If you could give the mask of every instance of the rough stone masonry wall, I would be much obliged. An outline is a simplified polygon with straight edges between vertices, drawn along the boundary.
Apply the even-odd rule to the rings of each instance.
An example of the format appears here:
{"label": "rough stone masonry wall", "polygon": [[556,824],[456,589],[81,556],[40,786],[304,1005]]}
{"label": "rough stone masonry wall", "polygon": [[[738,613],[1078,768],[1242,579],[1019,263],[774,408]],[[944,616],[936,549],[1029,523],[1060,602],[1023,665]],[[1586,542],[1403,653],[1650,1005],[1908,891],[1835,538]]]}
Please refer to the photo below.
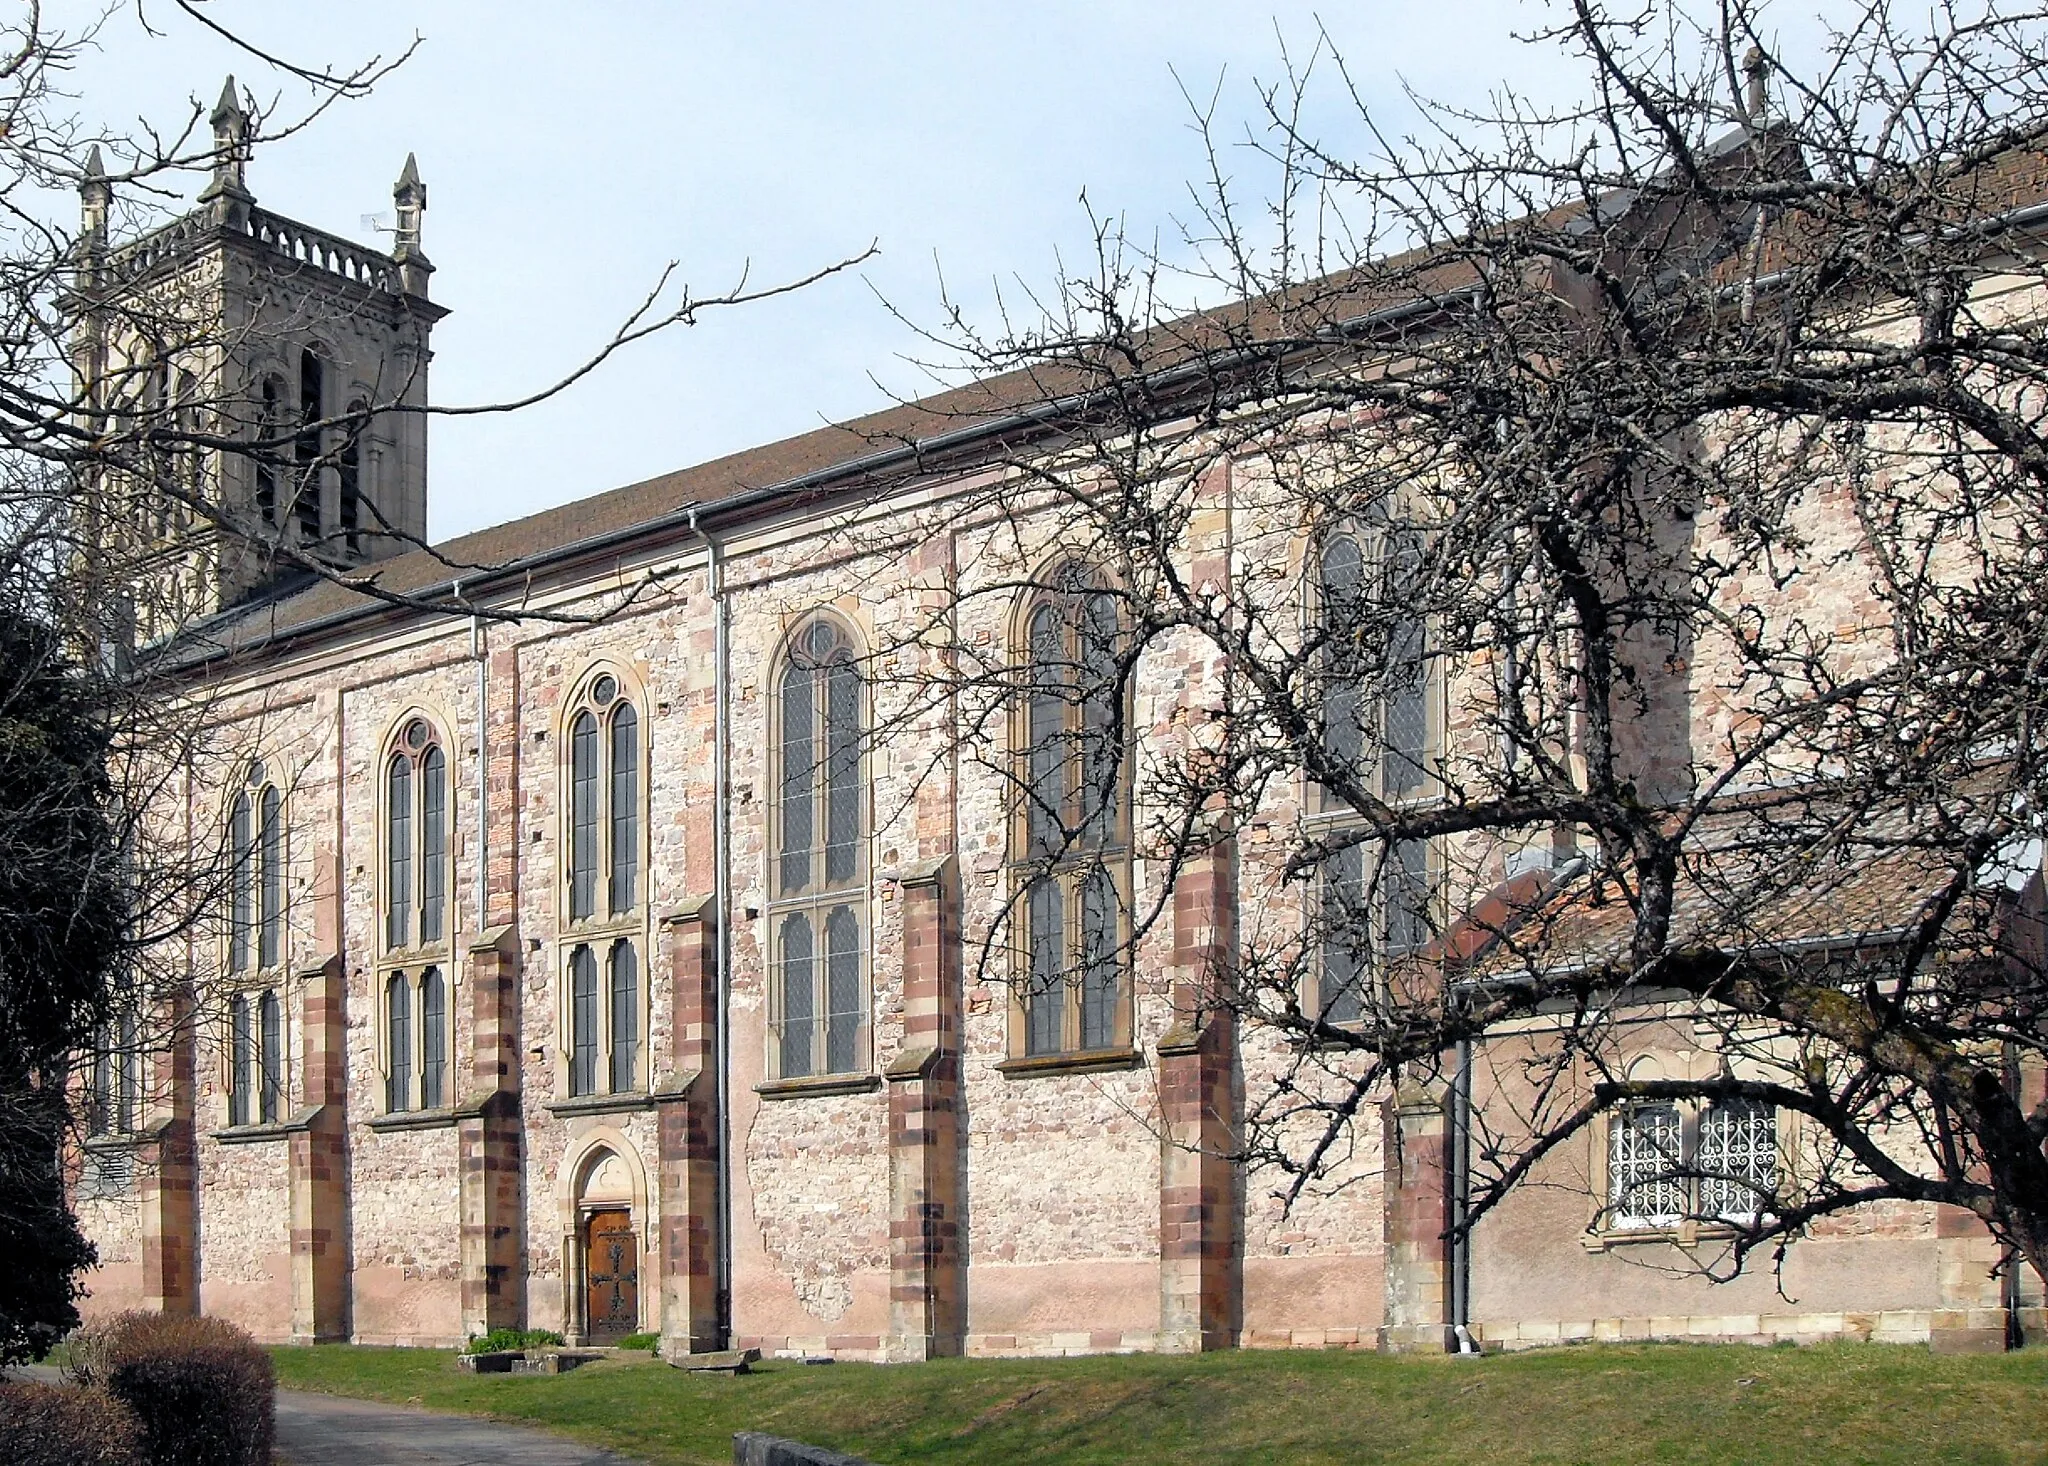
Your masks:
{"label": "rough stone masonry wall", "polygon": [[[903,893],[889,873],[953,856],[957,867],[963,976],[960,1083],[967,1316],[961,1345],[971,1353],[1064,1352],[1156,1346],[1161,1317],[1160,1041],[1174,1024],[1172,911],[1139,946],[1131,1063],[1093,1073],[1004,1073],[1011,1051],[1009,967],[989,939],[1008,891],[1007,733],[997,717],[991,740],[919,784],[946,731],[897,727],[869,759],[872,1069],[878,1077],[904,1050]],[[919,613],[913,575],[963,565],[986,583],[1029,567],[969,525],[944,540],[861,549],[801,527],[738,541],[732,553],[732,1021],[734,1318],[739,1336],[773,1349],[877,1357],[890,1349],[892,1164],[887,1088],[772,1098],[755,1091],[767,1072],[771,668],[784,636],[807,610],[832,607],[874,648],[900,635]],[[580,1159],[602,1143],[630,1160],[643,1245],[642,1324],[658,1324],[654,1216],[664,1210],[652,1109],[564,1115],[561,1052],[561,701],[599,658],[619,666],[639,694],[648,768],[645,1076],[660,1083],[674,1067],[668,952],[655,923],[713,887],[711,602],[695,569],[642,607],[593,628],[490,627],[491,923],[511,926],[517,976],[525,1315],[533,1325],[564,1326],[575,1306],[564,1256]],[[383,1108],[377,983],[378,773],[388,733],[410,709],[436,718],[452,758],[451,1015],[469,1012],[466,949],[477,938],[476,673],[464,624],[449,622],[350,654],[258,670],[234,716],[269,720],[264,736],[306,753],[292,803],[294,960],[322,957],[316,910],[329,895],[346,965],[352,1332],[366,1342],[452,1342],[461,1333],[460,1150],[453,1122],[414,1130],[373,1125]],[[1341,1163],[1286,1212],[1272,1196],[1282,1178],[1257,1172],[1242,1181],[1242,1342],[1280,1345],[1363,1344],[1383,1320],[1386,1192],[1379,1127],[1362,1124]],[[1489,1336],[1546,1327],[1598,1295],[1605,1319],[1700,1317],[1698,1289],[1576,1246],[1584,1219],[1538,1192],[1482,1227],[1475,1284]],[[289,1216],[279,1142],[201,1143],[201,1303],[278,1337],[289,1328]],[[1280,790],[1238,844],[1244,940],[1279,941],[1300,924],[1300,889],[1279,884],[1276,869],[1308,814],[1300,790]],[[1175,639],[1139,664],[1135,724],[1149,744],[1177,738],[1219,670],[1200,646]],[[1011,600],[987,595],[964,603],[957,628],[964,643],[996,654],[1013,639]],[[1852,1296],[1849,1277],[1866,1253],[1847,1240],[1801,1280],[1845,1309],[1859,1295],[1889,1308],[1887,1285]],[[1297,1056],[1264,1034],[1247,1033],[1239,1049],[1244,1086],[1254,1093]],[[224,1124],[217,1040],[199,1066],[201,1132]],[[1137,911],[1164,896],[1154,864],[1138,857],[1131,880]],[[451,1076],[469,1073],[471,1038],[458,1022]],[[99,1206],[110,1258],[124,1255],[114,1210]],[[193,796],[194,818],[219,819],[216,786]],[[1287,532],[1270,529],[1268,550],[1299,557]],[[321,850],[341,884],[322,892]],[[1498,853],[1468,861],[1480,880]]]}

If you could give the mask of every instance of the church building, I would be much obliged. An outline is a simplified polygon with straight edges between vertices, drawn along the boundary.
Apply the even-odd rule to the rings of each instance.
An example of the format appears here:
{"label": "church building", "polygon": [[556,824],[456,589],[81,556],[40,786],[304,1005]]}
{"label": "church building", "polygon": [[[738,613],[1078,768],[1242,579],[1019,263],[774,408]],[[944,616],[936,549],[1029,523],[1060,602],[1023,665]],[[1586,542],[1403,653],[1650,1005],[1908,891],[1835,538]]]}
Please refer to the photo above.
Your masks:
{"label": "church building", "polygon": [[[200,520],[124,526],[163,541],[162,576],[131,616],[204,717],[207,742],[173,780],[178,819],[231,854],[218,920],[185,942],[193,996],[76,1157],[78,1209],[101,1257],[84,1308],[205,1312],[271,1340],[450,1346],[499,1326],[549,1327],[580,1343],[654,1332],[672,1353],[735,1347],[839,1359],[1330,1346],[1454,1350],[1597,1338],[2003,1340],[2009,1304],[1994,1243],[1971,1217],[1905,1206],[1804,1237],[1783,1269],[1710,1282],[1694,1228],[1590,1201],[1626,1185],[1640,1136],[1598,1128],[1563,1165],[1580,1184],[1518,1193],[1462,1240],[1447,1236],[1461,1162],[1455,1095],[1424,1085],[1385,1095],[1326,1179],[1284,1206],[1281,1180],[1232,1159],[1248,1098],[1282,1061],[1278,1045],[1201,1009],[1238,933],[1285,913],[1254,898],[1257,842],[1184,869],[1170,892],[1129,848],[1128,783],[1109,776],[1092,863],[1029,897],[1030,941],[1079,955],[1053,986],[1021,996],[996,931],[1031,824],[1010,780],[955,748],[944,704],[919,711],[907,653],[939,587],[1070,584],[957,603],[952,643],[986,655],[1089,654],[1088,569],[1050,534],[944,512],[1055,431],[1033,382],[995,379],[616,489],[425,549],[429,366],[434,323],[420,170],[406,159],[388,252],[263,210],[239,161],[247,124],[231,85],[214,117],[224,162],[192,212],[139,240],[108,240],[105,182],[85,184],[86,275],[103,307],[79,322],[81,376],[132,391],[245,403],[244,432],[276,447],[202,465],[222,510],[333,570],[313,577]],[[1168,642],[1141,660],[1128,690],[1133,741],[1170,736],[1220,671],[1192,642]],[[1287,538],[1243,480],[1217,475],[1183,549],[1201,575],[1229,576],[1250,537]],[[1758,1186],[1772,1183],[1788,1138],[1767,1110],[1673,1118]],[[1414,713],[1418,739],[1451,736],[1452,696],[1437,687]],[[1117,958],[1114,913],[1151,902],[1165,914]],[[1036,713],[983,724],[1029,762]],[[1274,807],[1276,828],[1315,816],[1304,792]],[[146,331],[118,301],[176,302]],[[205,329],[166,342],[161,322],[194,315]]]}

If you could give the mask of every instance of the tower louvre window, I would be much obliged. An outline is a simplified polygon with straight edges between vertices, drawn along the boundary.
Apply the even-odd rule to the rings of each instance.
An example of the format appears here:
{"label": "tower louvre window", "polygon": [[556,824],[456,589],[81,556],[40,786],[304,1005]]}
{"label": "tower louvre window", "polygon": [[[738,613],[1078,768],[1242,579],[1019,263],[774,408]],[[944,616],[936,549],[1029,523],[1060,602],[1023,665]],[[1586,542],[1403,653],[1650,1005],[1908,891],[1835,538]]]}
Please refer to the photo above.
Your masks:
{"label": "tower louvre window", "polygon": [[324,417],[325,369],[321,358],[310,349],[300,352],[299,428],[295,441],[296,476],[293,513],[300,544],[308,546],[319,544],[323,531],[321,495],[323,434],[319,424]]}
{"label": "tower louvre window", "polygon": [[363,526],[362,438],[368,427],[366,403],[357,398],[348,405],[347,435],[341,445],[337,457],[337,507],[338,529],[343,548],[352,555],[361,553]]}

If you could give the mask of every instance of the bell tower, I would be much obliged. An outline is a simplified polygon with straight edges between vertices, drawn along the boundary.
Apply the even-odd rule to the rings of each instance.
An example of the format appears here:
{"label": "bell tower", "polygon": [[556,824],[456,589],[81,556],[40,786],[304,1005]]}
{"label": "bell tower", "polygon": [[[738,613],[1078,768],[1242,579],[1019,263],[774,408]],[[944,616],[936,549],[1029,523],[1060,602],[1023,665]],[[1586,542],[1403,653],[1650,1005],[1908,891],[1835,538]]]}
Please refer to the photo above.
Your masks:
{"label": "bell tower", "polygon": [[343,571],[394,555],[425,541],[429,336],[446,311],[428,296],[432,270],[420,240],[427,195],[415,159],[408,155],[393,193],[397,221],[388,253],[265,210],[250,191],[247,172],[254,122],[230,76],[213,110],[212,174],[190,213],[121,244],[108,240],[116,189],[96,148],[80,174],[81,228],[68,304],[79,413],[111,452],[82,490],[87,542],[133,602],[133,636],[144,645],[177,634],[192,622],[302,581],[320,565]]}

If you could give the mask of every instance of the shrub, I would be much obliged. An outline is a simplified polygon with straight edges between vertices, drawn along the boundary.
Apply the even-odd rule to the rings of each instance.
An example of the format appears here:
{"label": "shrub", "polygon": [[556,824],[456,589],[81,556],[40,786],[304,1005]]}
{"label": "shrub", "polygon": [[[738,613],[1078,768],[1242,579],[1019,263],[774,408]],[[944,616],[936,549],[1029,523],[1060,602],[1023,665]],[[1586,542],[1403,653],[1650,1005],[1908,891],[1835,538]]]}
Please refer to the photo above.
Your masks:
{"label": "shrub", "polygon": [[128,1407],[102,1390],[23,1381],[0,1384],[0,1458],[13,1466],[148,1466],[142,1451],[140,1422]]}
{"label": "shrub", "polygon": [[619,1340],[617,1347],[626,1350],[656,1350],[660,1341],[660,1334],[647,1332],[629,1335]]}
{"label": "shrub", "polygon": [[274,1429],[274,1370],[269,1358],[244,1331],[222,1320],[126,1312],[89,1329],[75,1340],[70,1370],[82,1384],[103,1389],[126,1404],[140,1420],[146,1459],[166,1466],[269,1466]]}
{"label": "shrub", "polygon": [[462,1351],[468,1354],[531,1349],[562,1346],[564,1337],[556,1331],[542,1329],[522,1330],[508,1327],[502,1327],[480,1336],[473,1336]]}

